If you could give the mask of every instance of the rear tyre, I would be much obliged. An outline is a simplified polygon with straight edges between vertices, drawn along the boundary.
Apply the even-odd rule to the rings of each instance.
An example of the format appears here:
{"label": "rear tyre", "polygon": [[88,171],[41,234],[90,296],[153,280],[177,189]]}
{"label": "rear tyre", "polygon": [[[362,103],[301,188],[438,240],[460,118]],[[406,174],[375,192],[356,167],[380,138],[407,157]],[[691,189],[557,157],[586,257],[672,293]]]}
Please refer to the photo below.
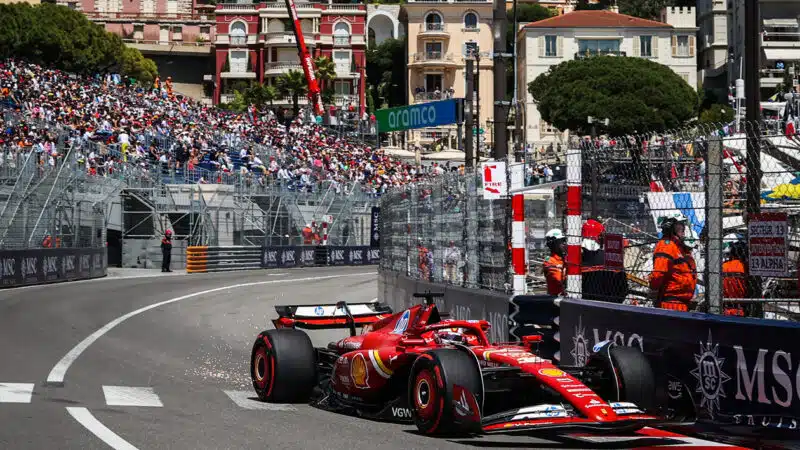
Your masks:
{"label": "rear tyre", "polygon": [[608,392],[617,393],[616,401],[632,402],[646,411],[652,411],[657,407],[655,375],[649,362],[643,353],[638,348],[613,346],[609,350],[609,358],[611,363],[610,382],[617,384]]}
{"label": "rear tyre", "polygon": [[252,347],[250,370],[253,386],[259,398],[263,401],[277,403],[291,403],[308,401],[317,379],[316,368],[316,356],[314,348],[307,334],[301,331],[293,329],[274,329],[261,332]]}
{"label": "rear tyre", "polygon": [[467,352],[456,349],[438,349],[427,352],[419,357],[412,367],[409,379],[409,405],[416,425],[419,431],[427,435],[467,435],[481,432],[481,413],[480,408],[484,394],[480,368],[475,358]]}

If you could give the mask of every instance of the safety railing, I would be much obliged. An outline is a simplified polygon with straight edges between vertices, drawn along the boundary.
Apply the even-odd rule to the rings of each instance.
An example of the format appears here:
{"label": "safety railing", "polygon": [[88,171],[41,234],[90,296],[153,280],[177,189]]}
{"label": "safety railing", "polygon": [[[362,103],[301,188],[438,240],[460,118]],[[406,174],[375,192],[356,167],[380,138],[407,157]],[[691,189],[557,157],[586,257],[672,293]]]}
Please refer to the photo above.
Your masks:
{"label": "safety railing", "polygon": [[223,247],[191,246],[187,248],[186,261],[186,267],[187,273],[205,273],[276,268],[306,267],[315,266],[344,266],[373,265],[378,264],[380,257],[380,249],[367,246],[236,246]]}

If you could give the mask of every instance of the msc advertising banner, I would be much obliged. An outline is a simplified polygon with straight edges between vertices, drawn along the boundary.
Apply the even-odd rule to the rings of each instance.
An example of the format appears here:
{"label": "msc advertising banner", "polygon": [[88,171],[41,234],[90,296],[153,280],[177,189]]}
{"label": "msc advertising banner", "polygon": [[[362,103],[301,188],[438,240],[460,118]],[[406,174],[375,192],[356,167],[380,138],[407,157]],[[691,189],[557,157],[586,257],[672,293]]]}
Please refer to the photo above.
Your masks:
{"label": "msc advertising banner", "polygon": [[57,248],[59,249],[37,249],[0,251],[0,287],[12,287],[81,279],[101,277],[106,275],[107,262],[105,248],[89,249]]}
{"label": "msc advertising banner", "polygon": [[[279,246],[274,247],[262,247],[261,268],[279,268],[300,267],[320,265],[377,265],[380,259],[380,249],[367,246],[327,246],[323,247],[305,246]],[[322,256],[323,260],[318,260],[318,251]]]}
{"label": "msc advertising banner", "polygon": [[459,99],[444,100],[385,109],[375,111],[375,115],[379,132],[388,132],[430,127],[442,125],[453,124],[457,122],[459,114],[458,113]]}
{"label": "msc advertising banner", "polygon": [[700,421],[752,428],[768,428],[772,432],[783,430],[794,432],[800,431],[800,342],[800,323],[673,311],[565,298],[560,304],[561,363],[568,365],[584,365],[593,347],[601,341],[612,340],[619,345],[640,348],[647,354],[669,398],[675,401],[691,401],[694,405]]}

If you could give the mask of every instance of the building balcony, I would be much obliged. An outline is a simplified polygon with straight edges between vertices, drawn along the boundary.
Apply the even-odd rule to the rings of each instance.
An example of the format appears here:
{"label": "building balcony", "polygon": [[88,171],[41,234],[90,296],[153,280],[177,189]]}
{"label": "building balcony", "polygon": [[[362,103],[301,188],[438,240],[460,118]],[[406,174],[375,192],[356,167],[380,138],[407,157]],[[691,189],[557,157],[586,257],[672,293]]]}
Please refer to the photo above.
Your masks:
{"label": "building balcony", "polygon": [[223,79],[256,79],[256,73],[251,71],[233,71],[231,72],[221,72],[220,76]]}
{"label": "building balcony", "polygon": [[279,61],[277,62],[273,62],[265,63],[264,70],[265,76],[278,76],[286,73],[292,70],[298,71],[302,71],[302,67],[299,62],[287,61]]}
{"label": "building balcony", "polygon": [[623,57],[627,56],[626,52],[622,51],[616,51],[594,50],[587,50],[587,51],[575,53],[574,59],[578,60],[579,59],[583,59],[588,57],[601,56],[619,56]]}
{"label": "building balcony", "polygon": [[424,23],[422,27],[418,36],[421,38],[435,38],[439,39],[444,38],[449,38],[450,34],[447,30],[445,24],[441,23]]}
{"label": "building balcony", "polygon": [[350,104],[357,105],[359,104],[359,99],[357,95],[347,94],[334,94],[333,101],[334,105],[339,106],[346,106]]}
{"label": "building balcony", "polygon": [[257,43],[256,35],[240,36],[231,36],[223,34],[216,35],[215,43],[218,45],[227,45],[231,47],[241,47]]}
{"label": "building balcony", "polygon": [[347,3],[338,4],[334,3],[335,4],[328,4],[323,12],[329,14],[341,14],[362,15],[366,15],[367,13],[365,4]]}
{"label": "building balcony", "polygon": [[[263,4],[259,11],[259,16],[267,18],[284,18],[288,19],[289,15],[284,1],[279,1],[275,2],[270,2]],[[295,9],[299,18],[304,18],[321,17],[323,5],[319,3],[307,2],[297,2],[295,5]]]}
{"label": "building balcony", "polygon": [[471,3],[484,4],[492,4],[492,0],[408,0],[408,3],[412,4],[417,3],[422,3],[426,4],[435,3],[444,4],[442,3],[453,4],[467,4]]}
{"label": "building balcony", "polygon": [[[285,97],[280,97],[274,100],[274,105],[289,106],[293,106],[293,100],[291,96],[287,96]],[[298,105],[303,106],[308,105],[308,97],[305,95],[300,95],[298,98]]]}
{"label": "building balcony", "polygon": [[784,75],[785,70],[779,69],[762,69],[760,72],[760,83],[762,88],[773,88],[783,83]]}
{"label": "building balcony", "polygon": [[188,55],[207,55],[211,54],[211,44],[210,40],[178,41],[174,40],[170,41],[149,40],[130,38],[125,38],[121,40],[127,45],[138,50],[144,54],[149,55],[172,54],[178,53]]}
{"label": "building balcony", "polygon": [[217,5],[216,10],[215,10],[217,14],[234,14],[251,13],[255,13],[256,11],[257,4],[251,3],[252,4],[232,3],[221,3]]}
{"label": "building balcony", "polygon": [[333,46],[338,47],[349,47],[351,44],[351,36],[347,35],[348,36],[333,36]]}
{"label": "building balcony", "polygon": [[429,68],[433,67],[450,68],[455,68],[458,64],[453,54],[447,54],[436,51],[412,54],[411,63],[409,63],[409,67],[424,67]]}
{"label": "building balcony", "polygon": [[414,103],[423,103],[427,102],[443,100],[452,98],[448,92],[444,91],[440,92],[423,92],[414,94]]}
{"label": "building balcony", "polygon": [[215,22],[214,14],[196,13],[137,13],[107,12],[89,11],[83,13],[89,20],[101,20],[107,22],[141,22],[150,23],[148,22],[160,23],[164,22],[169,23],[206,22],[210,24]]}
{"label": "building balcony", "polygon": [[[271,46],[296,46],[296,39],[294,33],[291,31],[286,31],[282,32],[268,32],[261,35],[260,41],[266,45]],[[315,34],[304,32],[304,36],[306,45],[312,47],[316,45]]]}
{"label": "building balcony", "polygon": [[761,33],[761,44],[765,49],[770,48],[800,48],[800,32],[773,32],[765,31]]}

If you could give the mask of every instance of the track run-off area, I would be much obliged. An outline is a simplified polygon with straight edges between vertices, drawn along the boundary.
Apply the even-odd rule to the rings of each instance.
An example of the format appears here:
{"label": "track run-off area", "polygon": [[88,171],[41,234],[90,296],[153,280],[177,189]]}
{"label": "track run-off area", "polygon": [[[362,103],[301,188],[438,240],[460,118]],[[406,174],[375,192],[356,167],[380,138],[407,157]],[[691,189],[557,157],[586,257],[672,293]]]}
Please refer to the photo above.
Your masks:
{"label": "track run-off area", "polygon": [[[687,448],[731,447],[697,439],[678,438],[653,430],[660,437],[632,442],[605,437],[602,443],[548,441],[527,435],[478,437],[470,439],[435,439],[420,435],[414,426],[377,422],[326,412],[304,405],[274,405],[256,401],[249,374],[250,350],[259,331],[272,328],[276,305],[371,301],[377,297],[376,269],[364,266],[209,274],[155,274],[0,290],[0,449],[265,449],[442,449],[480,447],[491,448],[640,448],[644,447]],[[347,334],[346,330],[309,332],[315,345],[322,346]]]}

